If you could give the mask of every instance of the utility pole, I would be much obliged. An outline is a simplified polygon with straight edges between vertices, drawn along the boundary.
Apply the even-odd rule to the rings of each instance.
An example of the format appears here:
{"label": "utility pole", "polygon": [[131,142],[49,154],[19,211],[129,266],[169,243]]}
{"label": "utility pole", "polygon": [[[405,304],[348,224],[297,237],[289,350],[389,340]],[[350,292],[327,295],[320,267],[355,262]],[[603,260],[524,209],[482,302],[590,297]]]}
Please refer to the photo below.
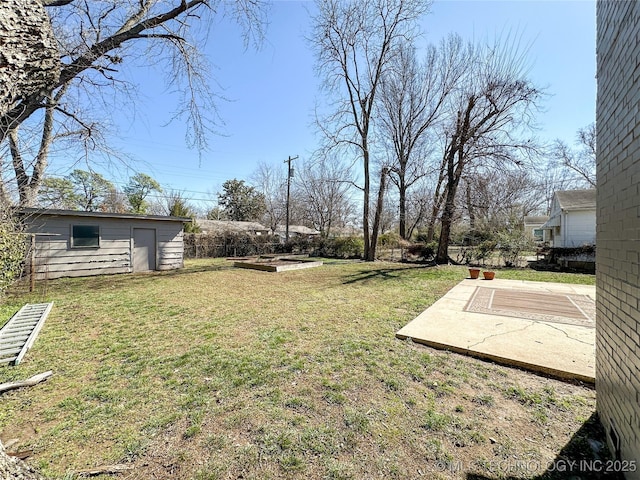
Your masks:
{"label": "utility pole", "polygon": [[291,165],[292,161],[299,158],[298,154],[294,157],[289,156],[289,158],[283,162],[288,164],[287,187],[286,213],[286,223],[285,242],[289,242],[289,232],[290,212],[289,208],[290,198],[290,187],[291,179],[294,175],[294,171]]}

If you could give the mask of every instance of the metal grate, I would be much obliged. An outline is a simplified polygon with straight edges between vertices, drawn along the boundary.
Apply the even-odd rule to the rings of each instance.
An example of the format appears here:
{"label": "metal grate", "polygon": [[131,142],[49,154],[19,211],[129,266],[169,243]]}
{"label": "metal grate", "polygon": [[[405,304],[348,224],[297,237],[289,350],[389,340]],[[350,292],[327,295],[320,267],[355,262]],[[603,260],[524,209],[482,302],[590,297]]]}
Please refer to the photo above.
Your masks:
{"label": "metal grate", "polygon": [[15,365],[19,364],[26,353],[32,346],[44,322],[53,306],[53,302],[49,303],[35,304],[28,304],[22,307],[0,330],[0,364],[7,363]]}

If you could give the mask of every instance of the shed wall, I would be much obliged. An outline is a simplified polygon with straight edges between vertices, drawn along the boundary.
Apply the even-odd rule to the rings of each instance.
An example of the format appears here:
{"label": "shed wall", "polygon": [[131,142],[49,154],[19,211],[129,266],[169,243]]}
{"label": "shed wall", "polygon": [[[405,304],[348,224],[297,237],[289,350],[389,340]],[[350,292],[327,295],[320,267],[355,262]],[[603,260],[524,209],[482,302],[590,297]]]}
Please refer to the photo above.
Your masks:
{"label": "shed wall", "polygon": [[[640,2],[607,1],[599,0],[597,4],[597,58],[598,62],[597,125],[597,240],[596,263],[597,267],[596,368],[597,410],[609,437],[610,448],[624,460],[640,462],[640,273],[639,269],[640,237],[640,67]],[[640,465],[637,472],[627,472],[627,479],[640,479]],[[617,436],[620,445],[614,444]]]}
{"label": "shed wall", "polygon": [[[157,270],[183,268],[183,235],[181,222],[121,219],[92,217],[52,216],[42,215],[29,219],[28,232],[42,234],[36,235],[35,268],[37,279],[122,273],[132,273],[132,251],[133,245],[132,234],[134,228],[152,228],[156,230],[157,248]],[[71,243],[72,225],[98,225],[100,229],[100,248],[72,248]]]}

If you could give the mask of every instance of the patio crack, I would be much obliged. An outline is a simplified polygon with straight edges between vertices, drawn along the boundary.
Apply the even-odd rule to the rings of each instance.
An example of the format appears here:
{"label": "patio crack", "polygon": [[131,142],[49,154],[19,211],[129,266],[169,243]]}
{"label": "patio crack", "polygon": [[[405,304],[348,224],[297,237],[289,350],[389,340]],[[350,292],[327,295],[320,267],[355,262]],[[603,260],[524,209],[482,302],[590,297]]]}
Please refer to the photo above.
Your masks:
{"label": "patio crack", "polygon": [[507,331],[486,336],[481,340],[480,341],[473,344],[467,346],[467,349],[470,349],[479,345],[483,343],[489,339],[492,338],[513,333],[516,332],[523,331],[534,325],[537,322],[531,321],[529,324],[522,328]]}
{"label": "patio crack", "polygon": [[564,334],[567,338],[582,344],[590,346],[594,344],[593,343],[586,341],[581,340],[570,335],[562,329],[548,323],[544,322],[530,321],[530,323],[522,328],[507,331],[486,336],[481,340],[473,344],[467,346],[467,349],[470,349],[479,345],[485,342],[489,339],[500,336],[510,334],[516,332],[524,331],[530,327],[537,323],[541,323]]}
{"label": "patio crack", "polygon": [[570,335],[564,330],[546,322],[543,322],[545,325],[551,328],[561,332],[569,339],[576,341],[576,342],[591,346],[594,343],[590,342],[581,340],[577,338],[575,338]]}

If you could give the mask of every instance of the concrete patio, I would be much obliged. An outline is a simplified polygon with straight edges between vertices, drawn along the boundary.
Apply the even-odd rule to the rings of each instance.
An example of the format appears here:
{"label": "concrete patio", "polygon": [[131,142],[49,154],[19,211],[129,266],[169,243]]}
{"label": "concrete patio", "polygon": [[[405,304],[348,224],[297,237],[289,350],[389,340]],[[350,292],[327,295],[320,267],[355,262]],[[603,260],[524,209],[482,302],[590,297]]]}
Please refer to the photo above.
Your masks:
{"label": "concrete patio", "polygon": [[396,333],[397,338],[407,339],[436,348],[448,350],[565,379],[577,380],[590,383],[595,383],[595,286],[496,279],[490,281],[465,279],[412,321]]}

